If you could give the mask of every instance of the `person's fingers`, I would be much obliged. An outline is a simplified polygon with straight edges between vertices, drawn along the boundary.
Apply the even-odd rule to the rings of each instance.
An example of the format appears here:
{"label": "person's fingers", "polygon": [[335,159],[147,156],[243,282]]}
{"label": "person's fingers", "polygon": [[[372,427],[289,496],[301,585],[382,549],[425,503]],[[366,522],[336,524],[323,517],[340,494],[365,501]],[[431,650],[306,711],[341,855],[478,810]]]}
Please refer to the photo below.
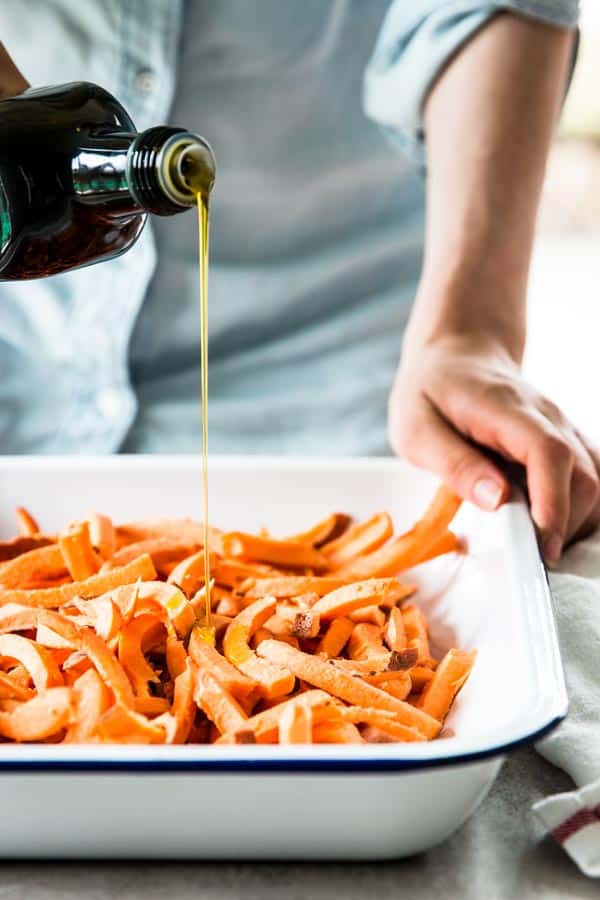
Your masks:
{"label": "person's fingers", "polygon": [[11,58],[3,44],[0,43],[0,98],[13,96],[20,93],[28,88],[29,84]]}
{"label": "person's fingers", "polygon": [[468,431],[478,441],[525,465],[532,518],[540,533],[543,553],[548,563],[556,562],[560,557],[567,532],[571,506],[571,484],[576,456],[575,449],[565,435],[540,412],[517,407],[508,407],[489,399],[479,404],[468,427]]}
{"label": "person's fingers", "polygon": [[390,442],[395,452],[420,467],[428,469],[441,477],[448,486],[464,499],[470,500],[487,511],[495,510],[511,494],[508,481],[492,462],[465,440],[424,397],[407,415],[406,401],[399,401],[393,392],[390,399]]}
{"label": "person's fingers", "polygon": [[597,529],[600,525],[600,451],[585,437],[576,431],[576,435],[585,448],[594,468],[596,478],[595,483],[589,482],[580,489],[585,495],[586,502],[590,507],[585,517],[578,522],[573,522],[569,530],[567,539],[569,543],[585,538]]}

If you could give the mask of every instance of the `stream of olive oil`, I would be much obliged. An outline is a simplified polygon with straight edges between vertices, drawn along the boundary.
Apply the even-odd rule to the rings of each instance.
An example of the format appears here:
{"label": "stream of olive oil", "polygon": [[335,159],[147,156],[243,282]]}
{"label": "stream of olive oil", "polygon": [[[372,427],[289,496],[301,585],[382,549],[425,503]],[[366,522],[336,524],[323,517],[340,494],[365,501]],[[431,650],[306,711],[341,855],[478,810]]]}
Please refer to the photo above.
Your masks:
{"label": "stream of olive oil", "polygon": [[203,639],[214,645],[214,629],[211,624],[211,595],[210,572],[209,531],[209,489],[208,466],[208,260],[209,238],[209,205],[208,192],[199,190],[196,194],[198,217],[199,251],[200,311],[201,337],[201,420],[203,520],[204,564],[205,590],[205,615],[200,627]]}

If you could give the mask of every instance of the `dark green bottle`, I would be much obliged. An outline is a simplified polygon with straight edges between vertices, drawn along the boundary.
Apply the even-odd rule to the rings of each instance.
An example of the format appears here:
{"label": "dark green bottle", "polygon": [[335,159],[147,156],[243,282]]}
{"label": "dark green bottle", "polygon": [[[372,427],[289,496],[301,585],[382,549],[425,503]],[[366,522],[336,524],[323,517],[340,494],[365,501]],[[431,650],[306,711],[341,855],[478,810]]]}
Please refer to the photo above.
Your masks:
{"label": "dark green bottle", "polygon": [[214,158],[208,144],[200,137],[182,129],[160,126],[138,133],[128,114],[113,96],[97,85],[80,82],[31,90],[0,102],[0,281],[43,277],[112,258],[128,250],[140,235],[148,214],[173,215],[196,205],[196,192],[211,190],[215,172]]}

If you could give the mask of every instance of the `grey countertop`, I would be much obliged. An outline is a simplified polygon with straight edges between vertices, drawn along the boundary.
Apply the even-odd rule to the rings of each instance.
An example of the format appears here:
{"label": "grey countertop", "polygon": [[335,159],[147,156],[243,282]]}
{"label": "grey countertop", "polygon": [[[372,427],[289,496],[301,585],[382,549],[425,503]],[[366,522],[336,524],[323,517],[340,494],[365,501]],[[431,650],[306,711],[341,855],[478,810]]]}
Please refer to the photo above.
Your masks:
{"label": "grey countertop", "polygon": [[507,761],[497,782],[477,813],[448,841],[436,850],[405,860],[372,864],[248,863],[73,862],[69,863],[28,862],[6,863],[0,867],[0,900],[145,900],[322,900],[341,898],[345,900],[390,900],[405,896],[417,900],[542,900],[575,900],[600,897],[600,884],[583,877],[565,854],[548,839],[544,839],[528,808],[535,800],[550,793],[568,789],[569,779],[529,750],[521,750]]}

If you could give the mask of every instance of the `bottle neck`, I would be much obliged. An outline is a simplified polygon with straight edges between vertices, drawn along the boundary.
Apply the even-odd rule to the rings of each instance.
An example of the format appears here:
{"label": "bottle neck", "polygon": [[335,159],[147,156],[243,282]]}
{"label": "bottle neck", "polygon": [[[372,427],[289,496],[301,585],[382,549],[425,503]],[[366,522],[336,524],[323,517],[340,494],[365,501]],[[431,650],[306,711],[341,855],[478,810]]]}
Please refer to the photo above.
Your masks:
{"label": "bottle neck", "polygon": [[72,159],[72,180],[74,192],[83,203],[102,206],[108,215],[125,215],[137,212],[149,212],[163,216],[176,214],[195,205],[197,192],[208,194],[214,182],[215,166],[211,149],[202,138],[180,129],[159,126],[136,134],[122,132],[90,135]]}

